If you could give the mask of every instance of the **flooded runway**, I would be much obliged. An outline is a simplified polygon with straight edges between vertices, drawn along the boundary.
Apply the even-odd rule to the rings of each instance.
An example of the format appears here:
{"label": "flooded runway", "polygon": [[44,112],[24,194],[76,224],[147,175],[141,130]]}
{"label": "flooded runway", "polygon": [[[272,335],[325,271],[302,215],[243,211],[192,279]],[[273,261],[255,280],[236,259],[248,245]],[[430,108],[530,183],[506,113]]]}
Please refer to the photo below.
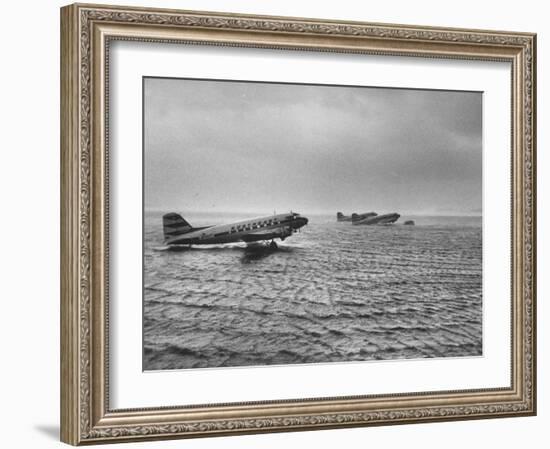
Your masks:
{"label": "flooded runway", "polygon": [[[334,216],[314,216],[302,211],[310,220],[309,224],[284,242],[275,250],[259,245],[236,244],[168,250],[162,246],[162,213],[146,212],[144,227],[144,370],[338,362],[416,358],[478,356],[482,354],[482,225],[480,217],[402,217],[395,226],[353,226],[349,223],[337,223]],[[223,223],[250,217],[240,215],[226,216],[182,214],[194,226]],[[414,219],[416,226],[400,225],[408,218]]]}

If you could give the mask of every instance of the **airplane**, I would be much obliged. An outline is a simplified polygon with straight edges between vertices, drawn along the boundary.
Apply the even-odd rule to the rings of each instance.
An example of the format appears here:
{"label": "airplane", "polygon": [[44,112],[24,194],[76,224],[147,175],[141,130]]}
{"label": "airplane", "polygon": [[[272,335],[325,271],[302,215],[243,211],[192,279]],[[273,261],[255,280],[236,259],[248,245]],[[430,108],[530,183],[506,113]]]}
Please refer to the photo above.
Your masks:
{"label": "airplane", "polygon": [[369,212],[367,213],[358,214],[356,213],[352,213],[351,218],[352,223],[358,222],[366,219],[374,217],[378,215],[376,212]]}
{"label": "airplane", "polygon": [[248,243],[271,240],[270,247],[276,249],[277,245],[274,239],[279,238],[283,241],[308,223],[308,219],[297,213],[291,212],[290,213],[267,216],[227,224],[201,227],[193,227],[180,215],[176,213],[168,213],[163,216],[164,241],[166,245],[181,245],[218,244],[240,242]]}
{"label": "airplane", "polygon": [[353,222],[362,220],[369,217],[373,217],[377,215],[375,212],[370,212],[361,214],[353,213],[349,216],[344,215],[342,212],[337,212],[336,217],[337,215],[337,221],[340,222]]}
{"label": "airplane", "polygon": [[396,222],[400,218],[400,214],[396,213],[388,213],[390,214],[378,215],[371,216],[365,217],[359,220],[353,220],[352,223],[354,225],[379,225],[390,224]]}
{"label": "airplane", "polygon": [[337,212],[336,217],[337,215],[337,221],[340,222],[347,222],[351,221],[351,217],[350,216],[346,216],[341,212]]}

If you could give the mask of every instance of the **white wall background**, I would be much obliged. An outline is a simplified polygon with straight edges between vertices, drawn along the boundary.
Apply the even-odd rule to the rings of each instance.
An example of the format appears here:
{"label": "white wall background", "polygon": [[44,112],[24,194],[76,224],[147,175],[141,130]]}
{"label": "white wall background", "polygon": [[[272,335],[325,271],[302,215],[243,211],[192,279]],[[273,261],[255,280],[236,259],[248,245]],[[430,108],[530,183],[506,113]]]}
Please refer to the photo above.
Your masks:
{"label": "white wall background", "polygon": [[[64,2],[49,0],[4,3],[1,32],[2,66],[0,73],[0,188],[2,203],[0,226],[1,307],[0,312],[1,369],[0,374],[0,411],[2,419],[1,447],[58,448],[59,408],[59,90],[59,8]],[[550,171],[550,156],[544,151],[548,144],[548,133],[543,125],[550,120],[548,77],[550,31],[546,31],[550,17],[543,2],[525,0],[521,2],[465,0],[458,2],[416,1],[360,2],[349,0],[311,2],[295,0],[186,0],[174,1],[132,0],[132,5],[370,21],[396,23],[529,31],[538,32],[538,138],[539,208],[538,269],[540,282],[538,287],[539,345],[539,417],[322,431],[151,443],[145,446],[127,445],[123,447],[237,448],[306,447],[393,447],[454,448],[499,446],[503,448],[544,447],[543,438],[548,435],[550,397],[547,380],[549,365],[548,346],[550,324],[546,323],[550,310],[545,300],[550,285],[545,274],[549,268],[549,239],[544,231],[550,224],[550,217],[542,202],[550,192],[550,177],[543,176]]]}

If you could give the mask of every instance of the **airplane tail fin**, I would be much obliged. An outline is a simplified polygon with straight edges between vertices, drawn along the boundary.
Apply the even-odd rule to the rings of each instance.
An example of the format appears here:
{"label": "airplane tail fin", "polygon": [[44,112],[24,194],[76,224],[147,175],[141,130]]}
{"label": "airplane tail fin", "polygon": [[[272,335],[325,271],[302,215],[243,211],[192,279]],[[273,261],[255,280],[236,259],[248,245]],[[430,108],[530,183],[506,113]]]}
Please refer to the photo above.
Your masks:
{"label": "airplane tail fin", "polygon": [[193,230],[192,226],[180,215],[176,213],[168,213],[163,216],[163,229],[165,241],[170,239],[189,232]]}

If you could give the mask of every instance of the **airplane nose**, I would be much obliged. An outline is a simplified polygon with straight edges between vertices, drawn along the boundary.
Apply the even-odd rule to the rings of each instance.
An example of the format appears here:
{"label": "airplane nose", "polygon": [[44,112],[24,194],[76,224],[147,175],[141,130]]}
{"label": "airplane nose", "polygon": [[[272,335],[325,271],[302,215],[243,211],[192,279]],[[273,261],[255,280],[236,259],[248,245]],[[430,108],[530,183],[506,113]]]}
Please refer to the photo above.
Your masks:
{"label": "airplane nose", "polygon": [[294,218],[292,226],[294,229],[298,229],[308,224],[308,220],[306,217],[298,216]]}

